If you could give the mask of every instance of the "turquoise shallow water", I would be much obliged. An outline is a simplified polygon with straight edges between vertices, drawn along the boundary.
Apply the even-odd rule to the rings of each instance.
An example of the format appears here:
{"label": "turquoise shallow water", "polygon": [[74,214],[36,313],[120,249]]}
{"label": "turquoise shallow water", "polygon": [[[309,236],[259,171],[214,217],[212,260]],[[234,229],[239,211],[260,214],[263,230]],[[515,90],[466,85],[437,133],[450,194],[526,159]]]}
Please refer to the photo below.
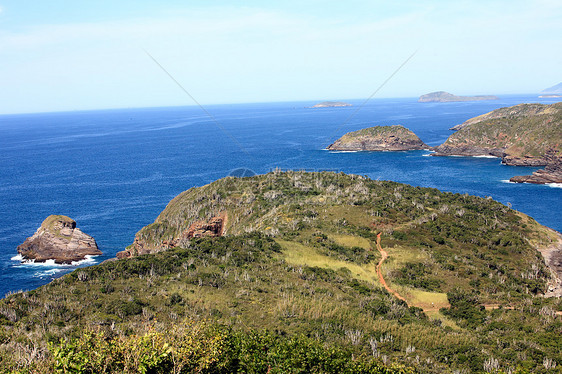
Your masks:
{"label": "turquoise shallow water", "polygon": [[[65,214],[75,219],[82,230],[95,237],[104,254],[82,265],[97,263],[111,257],[131,243],[137,231],[154,220],[170,199],[190,187],[203,185],[230,174],[236,168],[247,168],[257,173],[265,173],[277,167],[284,169],[329,170],[366,175],[374,179],[392,180],[418,186],[433,187],[446,191],[488,196],[532,216],[541,223],[562,232],[562,187],[505,183],[511,176],[531,173],[537,169],[504,166],[495,158],[429,157],[427,151],[345,153],[322,150],[343,133],[374,125],[402,124],[415,132],[429,145],[439,145],[451,134],[450,127],[472,117],[500,107],[526,102],[538,102],[537,96],[508,96],[496,101],[455,103],[417,103],[415,99],[375,99],[363,107],[350,121],[346,122],[362,102],[350,101],[356,107],[311,109],[311,102],[208,106],[207,110],[215,116],[217,124],[196,107],[154,108],[15,115],[0,115],[0,296],[10,291],[35,288],[75,268],[44,264],[21,264],[16,258],[16,247],[35,231],[45,217],[51,214]],[[539,99],[545,104],[555,100]]]}

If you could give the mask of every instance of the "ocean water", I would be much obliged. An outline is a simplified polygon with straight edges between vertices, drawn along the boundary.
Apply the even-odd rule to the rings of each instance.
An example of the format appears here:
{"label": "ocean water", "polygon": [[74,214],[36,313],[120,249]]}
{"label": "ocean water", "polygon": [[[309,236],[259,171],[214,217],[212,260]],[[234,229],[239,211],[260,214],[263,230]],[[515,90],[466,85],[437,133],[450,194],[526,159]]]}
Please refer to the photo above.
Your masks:
{"label": "ocean water", "polygon": [[[495,101],[452,103],[417,103],[416,99],[373,99],[358,111],[361,101],[350,101],[354,107],[312,109],[313,102],[301,102],[206,106],[216,120],[210,118],[197,106],[11,115],[0,115],[0,297],[11,291],[34,289],[79,266],[91,265],[112,257],[133,241],[136,232],[152,222],[174,196],[191,187],[203,185],[228,175],[235,169],[246,168],[258,173],[265,173],[274,169],[329,170],[366,175],[373,179],[390,180],[448,191],[491,197],[531,216],[544,225],[562,232],[562,186],[515,184],[505,182],[512,176],[532,173],[536,168],[503,166],[497,158],[428,157],[428,151],[390,152],[328,152],[323,149],[344,133],[369,126],[401,124],[409,128],[429,145],[439,145],[452,133],[449,128],[470,118],[497,108],[525,102],[552,103],[556,100],[519,95],[502,97]],[[22,264],[15,248],[34,232],[49,214],[64,214],[75,219],[82,231],[93,236],[104,254],[72,266],[60,266],[52,264]]]}

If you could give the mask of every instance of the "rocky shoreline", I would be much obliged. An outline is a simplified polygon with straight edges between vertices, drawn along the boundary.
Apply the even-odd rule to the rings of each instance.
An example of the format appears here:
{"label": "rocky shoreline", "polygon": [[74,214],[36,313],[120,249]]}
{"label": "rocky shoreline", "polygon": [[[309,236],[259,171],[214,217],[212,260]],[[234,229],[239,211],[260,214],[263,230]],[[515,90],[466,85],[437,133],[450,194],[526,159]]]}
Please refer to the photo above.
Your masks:
{"label": "rocky shoreline", "polygon": [[556,155],[555,150],[550,150],[545,156],[543,160],[546,164],[545,168],[534,172],[532,175],[520,176],[515,176],[509,179],[511,182],[520,183],[546,184],[555,183],[562,183],[562,157]]}

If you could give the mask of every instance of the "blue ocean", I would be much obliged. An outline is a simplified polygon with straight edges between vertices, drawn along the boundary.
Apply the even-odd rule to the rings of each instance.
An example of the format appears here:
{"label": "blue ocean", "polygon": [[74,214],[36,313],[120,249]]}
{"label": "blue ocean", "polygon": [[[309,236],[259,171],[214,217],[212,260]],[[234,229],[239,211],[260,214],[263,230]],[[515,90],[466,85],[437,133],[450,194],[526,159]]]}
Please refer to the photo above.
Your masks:
{"label": "blue ocean", "polygon": [[[330,152],[323,149],[344,133],[369,126],[401,124],[415,132],[428,145],[439,145],[452,133],[449,128],[470,118],[498,108],[525,102],[553,103],[556,99],[539,99],[534,95],[502,96],[494,101],[450,103],[418,103],[416,99],[373,99],[361,108],[362,101],[350,99],[351,107],[309,109],[316,102],[293,102],[205,106],[211,117],[197,106],[6,115],[0,117],[0,296],[13,291],[33,289],[80,266],[87,266],[110,258],[132,242],[136,232],[152,222],[174,196],[191,187],[203,185],[230,174],[236,169],[245,168],[257,173],[266,173],[274,169],[327,170],[365,175],[373,179],[390,180],[448,191],[491,197],[531,216],[544,225],[562,232],[562,187],[554,185],[513,184],[506,181],[512,176],[532,173],[536,168],[503,166],[497,158],[429,157],[429,151],[344,153]],[[49,214],[63,214],[75,219],[82,231],[93,236],[104,254],[75,266],[59,266],[51,264],[22,264],[17,257],[16,247],[34,232]]]}

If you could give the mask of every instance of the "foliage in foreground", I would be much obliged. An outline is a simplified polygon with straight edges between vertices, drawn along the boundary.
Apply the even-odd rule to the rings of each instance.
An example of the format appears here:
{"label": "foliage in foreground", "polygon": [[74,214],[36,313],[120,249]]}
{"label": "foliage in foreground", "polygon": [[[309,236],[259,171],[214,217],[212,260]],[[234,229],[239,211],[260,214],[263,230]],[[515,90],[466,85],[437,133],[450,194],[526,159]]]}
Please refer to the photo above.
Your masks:
{"label": "foliage in foreground", "polygon": [[304,336],[285,337],[265,331],[236,332],[224,327],[210,327],[203,323],[191,323],[175,325],[173,329],[162,331],[149,331],[141,335],[117,335],[109,331],[97,330],[87,330],[79,337],[60,340],[50,344],[51,356],[43,361],[26,368],[20,368],[15,372],[73,373],[226,373],[332,373],[399,374],[414,373],[413,369],[395,365],[386,365],[371,356],[364,355],[354,356],[351,350],[342,347],[326,346],[315,340]]}

